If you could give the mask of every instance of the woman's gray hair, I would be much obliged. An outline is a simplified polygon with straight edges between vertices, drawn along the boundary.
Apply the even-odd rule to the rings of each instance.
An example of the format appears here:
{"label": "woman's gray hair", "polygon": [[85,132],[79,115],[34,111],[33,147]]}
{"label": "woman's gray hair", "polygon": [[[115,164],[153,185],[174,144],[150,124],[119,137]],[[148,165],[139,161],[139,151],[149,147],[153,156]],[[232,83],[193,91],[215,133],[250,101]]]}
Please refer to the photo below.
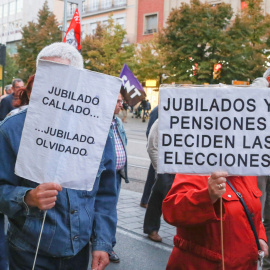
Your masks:
{"label": "woman's gray hair", "polygon": [[38,66],[38,62],[41,58],[52,57],[58,57],[62,59],[66,59],[70,61],[70,65],[74,66],[74,67],[82,69],[83,67],[83,60],[82,56],[76,48],[66,43],[61,42],[57,42],[49,45],[43,48],[39,53],[37,57],[36,64],[36,66]]}
{"label": "woman's gray hair", "polygon": [[254,87],[261,87],[268,88],[269,86],[269,82],[267,81],[265,77],[260,77],[258,78],[257,78],[252,82],[251,86]]}

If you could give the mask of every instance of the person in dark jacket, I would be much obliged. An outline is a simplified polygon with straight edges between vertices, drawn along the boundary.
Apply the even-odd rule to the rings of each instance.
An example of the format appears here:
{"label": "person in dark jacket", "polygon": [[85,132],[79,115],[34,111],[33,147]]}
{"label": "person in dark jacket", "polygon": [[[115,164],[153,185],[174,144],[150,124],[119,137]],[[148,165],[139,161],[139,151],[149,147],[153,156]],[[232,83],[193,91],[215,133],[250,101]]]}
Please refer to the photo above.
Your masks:
{"label": "person in dark jacket", "polygon": [[[148,234],[148,238],[153,241],[157,242],[161,242],[162,238],[159,234],[160,224],[161,224],[160,220],[162,215],[162,202],[166,196],[171,187],[174,180],[174,174],[170,174],[164,173],[166,174],[156,174],[155,180],[150,197],[148,202],[148,206],[145,213],[143,229],[144,229],[144,233]],[[157,170],[158,156],[158,118],[152,126],[148,138],[147,149],[149,156],[151,160],[151,163],[156,171]]]}
{"label": "person in dark jacket", "polygon": [[15,93],[22,87],[24,86],[24,84],[22,80],[17,78],[18,79],[14,79],[12,83],[12,89],[13,93],[2,99],[1,103],[0,104],[0,121],[1,121],[6,117],[9,112],[15,108],[13,105],[14,97]]}
{"label": "person in dark jacket", "polygon": [[147,102],[145,98],[144,100],[142,100],[141,104],[140,104],[142,108],[143,113],[141,114],[143,114],[142,121],[143,122],[145,122],[146,112],[147,106]]}

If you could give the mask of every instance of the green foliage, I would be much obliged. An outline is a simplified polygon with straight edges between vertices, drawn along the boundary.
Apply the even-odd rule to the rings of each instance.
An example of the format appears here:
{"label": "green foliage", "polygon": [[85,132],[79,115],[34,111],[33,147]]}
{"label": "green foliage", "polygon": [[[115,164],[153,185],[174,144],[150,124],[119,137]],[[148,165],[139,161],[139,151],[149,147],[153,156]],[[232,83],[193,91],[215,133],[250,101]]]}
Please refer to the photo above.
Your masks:
{"label": "green foliage", "polygon": [[126,34],[126,32],[120,25],[115,23],[111,15],[107,25],[102,25],[98,24],[97,29],[95,35],[87,35],[85,39],[82,42],[82,48],[81,52],[84,59],[85,64],[85,68],[95,71],[100,72],[111,75],[119,76],[122,68],[125,62],[131,68],[134,64],[134,45],[122,45],[123,40]]}
{"label": "green foliage", "polygon": [[10,55],[8,51],[7,50],[6,57],[6,61],[4,77],[4,81],[5,85],[10,84],[12,83],[13,79],[18,77],[18,73],[19,67],[16,61],[16,57]]}
{"label": "green foliage", "polygon": [[41,49],[50,44],[54,42],[61,42],[61,31],[59,30],[57,21],[54,14],[51,12],[49,10],[47,1],[46,0],[42,8],[38,13],[38,23],[30,22],[22,28],[22,38],[21,43],[18,47],[18,63],[20,67],[20,77],[26,82],[29,76],[35,73],[36,67],[36,58]]}
{"label": "green foliage", "polygon": [[137,45],[135,58],[135,62],[133,72],[139,81],[144,81],[148,79],[155,79],[160,83],[164,83],[164,78],[168,78],[168,72],[165,66],[165,59],[164,54],[157,41],[156,36],[154,39],[146,41],[142,43]]}
{"label": "green foliage", "polygon": [[[184,4],[179,8],[172,11],[167,22],[167,26],[159,36],[159,44],[165,49],[167,62],[167,66],[174,75],[176,81],[180,83],[187,82],[200,84],[201,83],[216,83],[220,82],[229,83],[233,80],[251,80],[262,75],[266,67],[267,57],[269,56],[270,36],[270,15],[264,15],[261,5],[263,0],[248,0],[248,7],[243,10],[232,19],[233,12],[230,5],[222,3],[214,7],[198,0],[193,0],[190,5]],[[222,63],[221,75],[220,79],[213,80],[213,68],[216,63]],[[195,62],[198,68],[194,74],[194,70]]]}
{"label": "green foliage", "polygon": [[232,79],[243,80],[253,80],[257,77],[261,77],[266,68],[267,57],[269,56],[270,21],[270,15],[265,15],[261,7],[262,0],[248,0],[248,8],[242,10],[241,15],[237,15],[231,27],[227,31],[227,35],[224,44],[223,58],[225,63],[223,71],[223,80],[228,83],[230,83]]}
{"label": "green foliage", "polygon": [[[202,3],[198,0],[193,0],[190,5],[183,3],[180,8],[172,10],[167,22],[167,26],[159,37],[159,42],[162,47],[165,48],[167,60],[167,67],[171,69],[176,81],[181,82],[187,82],[198,83],[211,82],[214,64],[222,61],[221,50],[221,42],[225,37],[225,33],[224,29],[229,25],[233,13],[230,5],[222,3],[214,7],[213,7],[207,3]],[[195,63],[197,66],[196,72],[194,72]]]}

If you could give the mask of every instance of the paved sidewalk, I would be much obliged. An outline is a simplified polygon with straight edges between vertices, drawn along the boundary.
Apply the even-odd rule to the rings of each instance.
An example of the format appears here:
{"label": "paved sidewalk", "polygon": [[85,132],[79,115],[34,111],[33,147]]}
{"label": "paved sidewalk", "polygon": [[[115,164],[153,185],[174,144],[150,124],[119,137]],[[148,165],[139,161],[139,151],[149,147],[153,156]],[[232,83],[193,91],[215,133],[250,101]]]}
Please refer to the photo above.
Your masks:
{"label": "paved sidewalk", "polygon": [[[121,190],[117,207],[118,217],[118,222],[117,227],[121,228],[128,231],[144,237],[148,239],[146,234],[143,233],[143,225],[145,212],[145,208],[140,207],[141,193],[123,189]],[[161,217],[161,227],[159,233],[163,239],[161,245],[167,245],[171,247],[173,246],[173,238],[176,232],[176,228],[168,224]],[[148,240],[152,242],[154,241]]]}

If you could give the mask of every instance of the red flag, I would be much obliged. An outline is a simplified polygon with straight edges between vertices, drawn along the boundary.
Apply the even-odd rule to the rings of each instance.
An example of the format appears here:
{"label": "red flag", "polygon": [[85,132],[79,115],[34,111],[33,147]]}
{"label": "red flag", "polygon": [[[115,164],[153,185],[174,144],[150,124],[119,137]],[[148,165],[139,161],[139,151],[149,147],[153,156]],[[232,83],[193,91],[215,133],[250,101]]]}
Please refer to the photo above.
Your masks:
{"label": "red flag", "polygon": [[63,40],[63,42],[65,42],[75,47],[79,50],[81,49],[81,31],[80,16],[77,8],[72,19],[69,27]]}

